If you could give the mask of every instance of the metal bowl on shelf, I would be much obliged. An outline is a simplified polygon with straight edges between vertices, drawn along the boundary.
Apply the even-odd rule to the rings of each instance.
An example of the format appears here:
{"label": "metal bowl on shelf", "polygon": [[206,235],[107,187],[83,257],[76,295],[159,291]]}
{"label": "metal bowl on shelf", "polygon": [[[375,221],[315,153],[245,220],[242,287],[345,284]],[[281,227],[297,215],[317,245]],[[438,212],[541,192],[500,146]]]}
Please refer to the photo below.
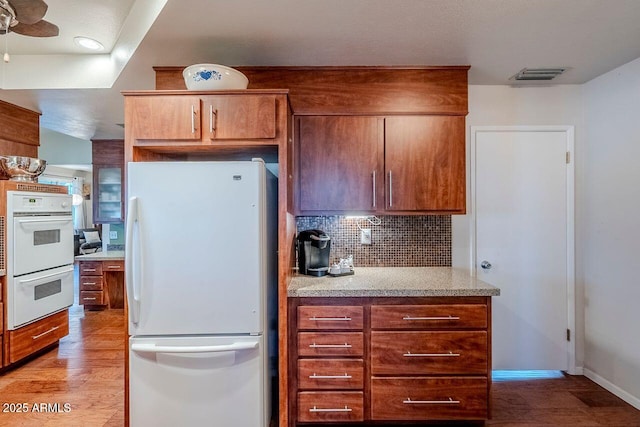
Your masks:
{"label": "metal bowl on shelf", "polygon": [[43,173],[46,167],[46,161],[41,159],[21,156],[0,156],[0,169],[5,177],[11,180],[19,181],[37,182],[37,177]]}

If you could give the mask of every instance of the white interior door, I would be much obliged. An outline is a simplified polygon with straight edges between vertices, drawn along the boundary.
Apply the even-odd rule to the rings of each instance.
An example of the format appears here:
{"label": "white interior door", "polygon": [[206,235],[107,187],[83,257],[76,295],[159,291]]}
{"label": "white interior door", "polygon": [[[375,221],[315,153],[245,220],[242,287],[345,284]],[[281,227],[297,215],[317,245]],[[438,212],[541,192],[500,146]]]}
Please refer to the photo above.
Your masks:
{"label": "white interior door", "polygon": [[567,340],[567,329],[571,327],[570,317],[574,315],[569,306],[568,293],[573,291],[573,244],[572,219],[573,213],[573,167],[569,165],[566,154],[572,150],[573,128],[494,128],[490,129],[474,128],[472,132],[473,180],[472,198],[475,205],[475,267],[478,278],[501,288],[501,295],[492,300],[493,350],[492,357],[494,369],[541,369],[568,370],[572,351]]}

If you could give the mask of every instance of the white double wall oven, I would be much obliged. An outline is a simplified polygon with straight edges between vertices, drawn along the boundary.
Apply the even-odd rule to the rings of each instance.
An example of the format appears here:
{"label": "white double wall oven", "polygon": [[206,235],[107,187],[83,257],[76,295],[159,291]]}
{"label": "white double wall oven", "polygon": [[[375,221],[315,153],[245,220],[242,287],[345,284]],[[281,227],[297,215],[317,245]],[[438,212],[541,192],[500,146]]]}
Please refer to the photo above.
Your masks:
{"label": "white double wall oven", "polygon": [[7,311],[8,329],[13,330],[65,309],[73,304],[74,272],[72,201],[70,195],[62,194],[36,193],[19,191],[7,191]]}

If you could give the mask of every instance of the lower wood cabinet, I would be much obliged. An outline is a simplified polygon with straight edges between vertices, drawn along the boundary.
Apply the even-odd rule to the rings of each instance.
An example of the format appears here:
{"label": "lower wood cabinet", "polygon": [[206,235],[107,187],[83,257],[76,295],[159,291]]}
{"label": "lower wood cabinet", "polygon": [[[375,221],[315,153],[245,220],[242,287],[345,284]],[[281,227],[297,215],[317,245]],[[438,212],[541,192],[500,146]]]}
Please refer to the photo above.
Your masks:
{"label": "lower wood cabinet", "polygon": [[303,422],[318,422],[322,423],[331,422],[356,422],[364,420],[364,396],[362,392],[300,392],[298,395],[298,421]]}
{"label": "lower wood cabinet", "polygon": [[385,378],[373,377],[371,381],[371,420],[414,420],[483,419],[487,417],[487,378],[469,377],[405,377]]}
{"label": "lower wood cabinet", "polygon": [[7,331],[9,352],[8,357],[8,363],[14,363],[25,357],[58,341],[69,333],[68,310],[67,309],[20,328],[19,329]]}
{"label": "lower wood cabinet", "polygon": [[79,300],[79,304],[84,306],[88,309],[123,308],[124,302],[124,260],[104,260],[100,261],[79,261],[80,280],[79,287],[80,291]]}
{"label": "lower wood cabinet", "polygon": [[483,331],[475,331],[471,332],[463,331],[427,331],[423,332],[411,331],[371,331],[371,370],[373,375],[394,375],[398,374],[413,375],[438,374],[487,374],[487,334]]}
{"label": "lower wood cabinet", "polygon": [[297,344],[290,347],[289,425],[293,427],[301,423],[342,423],[359,422],[365,425],[393,421],[409,424],[431,420],[482,420],[490,417],[491,345],[490,297],[457,297],[351,298],[334,297],[330,298],[289,298],[289,312],[296,315],[291,334]]}

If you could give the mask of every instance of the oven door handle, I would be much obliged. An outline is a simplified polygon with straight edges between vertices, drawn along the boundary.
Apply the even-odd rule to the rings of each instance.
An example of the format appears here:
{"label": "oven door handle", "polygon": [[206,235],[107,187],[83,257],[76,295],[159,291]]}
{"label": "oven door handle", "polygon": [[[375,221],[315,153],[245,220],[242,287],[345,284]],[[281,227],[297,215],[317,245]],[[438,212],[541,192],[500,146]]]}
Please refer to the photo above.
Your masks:
{"label": "oven door handle", "polygon": [[[142,225],[138,213],[138,198],[134,196],[129,199],[127,210],[125,238],[125,246],[127,249],[125,252],[125,277],[130,317],[132,323],[136,324],[139,322],[140,300],[140,294],[142,281],[143,263],[143,251],[140,242],[140,236],[142,232]],[[136,265],[136,270],[134,273],[134,257],[137,250],[138,254],[138,265]],[[137,240],[134,246],[134,229],[137,224]],[[141,279],[139,284],[136,279]]]}
{"label": "oven door handle", "polygon": [[50,222],[71,222],[73,218],[53,219],[48,219],[44,218],[46,219],[19,219],[18,222],[21,223],[30,223],[45,222],[49,223]]}
{"label": "oven door handle", "polygon": [[23,279],[18,279],[19,283],[27,283],[36,282],[46,278],[63,275],[67,273],[73,272],[73,268],[72,268],[65,270],[54,273],[49,274],[36,277],[37,278]]}

